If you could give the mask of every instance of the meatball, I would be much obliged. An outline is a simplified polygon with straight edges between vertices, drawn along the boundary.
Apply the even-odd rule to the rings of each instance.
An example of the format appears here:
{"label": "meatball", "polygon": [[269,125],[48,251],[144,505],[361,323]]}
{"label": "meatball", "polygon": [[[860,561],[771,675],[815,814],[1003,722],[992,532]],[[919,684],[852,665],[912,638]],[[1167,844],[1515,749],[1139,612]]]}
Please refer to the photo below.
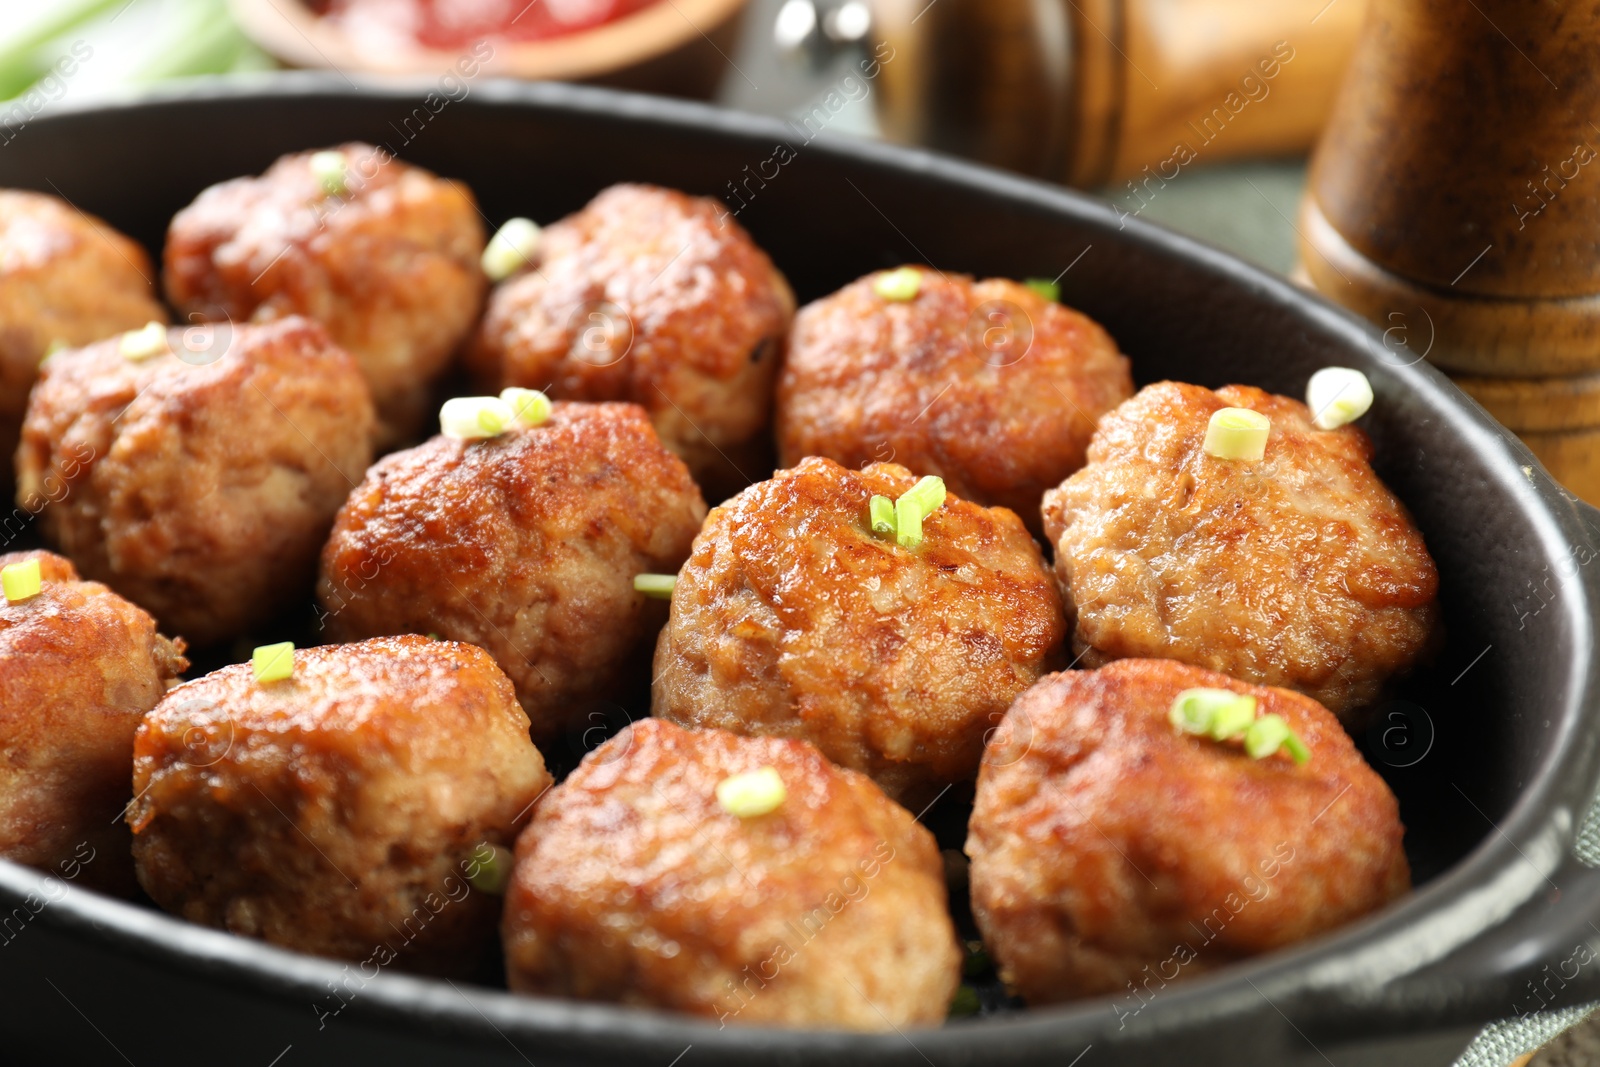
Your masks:
{"label": "meatball", "polygon": [[[961,958],[947,906],[941,859],[933,836],[864,776],[832,766],[813,746],[795,740],[739,737],[720,730],[687,731],[664,721],[644,719],[598,748],[541,802],[520,840],[503,922],[508,981],[514,991],[664,1008],[737,1023],[880,1030],[941,1022],[959,982]],[[719,782],[760,769],[775,771],[786,795],[774,810],[740,818],[718,801]]]}
{"label": "meatball", "polygon": [[593,701],[616,695],[634,672],[625,669],[635,656],[645,656],[665,613],[633,587],[638,573],[675,572],[686,557],[706,508],[683,463],[661,445],[645,413],[635,405],[556,402],[546,424],[472,443],[441,436],[376,463],[342,509],[323,553],[319,590],[324,622],[339,639],[408,632],[431,633],[484,646],[513,680],[538,740],[547,740],[584,716]]}
{"label": "meatball", "polygon": [[182,654],[185,643],[163,637],[148,614],[98,583],[81,581],[68,560],[43,551],[0,555],[0,568],[34,559],[41,565],[41,594],[14,604],[0,598],[0,857],[50,870],[79,884],[129,896],[135,887],[129,835],[120,815],[129,801],[134,734],[145,712],[153,708],[188,665]]}
{"label": "meatball", "polygon": [[873,535],[868,524],[869,499],[877,493],[894,499],[917,481],[903,466],[877,463],[857,472],[822,458],[810,458],[713,510],[675,587],[670,620],[657,645],[653,713],[683,724],[810,740],[838,764],[871,775],[888,794],[916,808],[932,800],[946,786],[975,776],[986,732],[995,726],[1013,698],[1054,665],[1066,629],[1059,597],[1037,546],[1014,514],[951,497],[924,522],[924,541],[912,550]]}
{"label": "meatball", "polygon": [[1018,283],[998,279],[984,280],[923,269],[916,295],[910,300],[887,300],[873,288],[886,275],[872,274],[803,309],[796,318],[776,397],[780,463],[790,467],[807,455],[825,456],[852,468],[887,460],[943,478],[953,492],[978,504],[1012,508],[1037,533],[1040,496],[1084,464],[1085,452],[1099,417],[1133,394],[1129,363],[1100,325]]}
{"label": "meatball", "polygon": [[[1148,387],[1103,419],[1090,450],[1088,465],[1045,496],[1043,514],[1073,629],[1074,650],[1090,668],[1124,657],[1169,658],[1226,673],[1245,681],[1294,688],[1314,698],[1354,727],[1390,677],[1416,664],[1438,640],[1437,570],[1408,512],[1371,470],[1372,444],[1358,427],[1318,431],[1305,404],[1243,385],[1213,390],[1165,381]],[[1265,458],[1255,463],[1214,458],[1202,447],[1211,415],[1223,407],[1253,408],[1272,419]]]}
{"label": "meatball", "polygon": [[292,678],[258,683],[249,664],[230,666],[174,690],[147,716],[135,739],[133,783],[137,798],[129,810],[139,882],[160,907],[194,922],[324,956],[441,974],[469,974],[491,948],[501,901],[468,880],[482,871],[474,857],[513,842],[533,803],[551,782],[509,681],[485,652],[470,645],[407,636],[295,651]]}
{"label": "meatball", "polygon": [[[1288,690],[1245,684],[1210,671],[1167,660],[1122,660],[1095,671],[1070,671],[1046,677],[1016,700],[985,753],[966,845],[974,915],[1003,981],[1033,1005],[1110,992],[1124,992],[1131,1012],[1165,983],[1206,973],[1237,959],[1276,949],[1353,921],[1408,891],[1409,876],[1396,800],[1384,782],[1367,766],[1336,719],[1314,700]],[[1189,688],[1220,688],[1255,697],[1258,715],[1280,715],[1311,751],[1302,767],[1283,752],[1253,760],[1240,745],[1185,733],[1168,719],[1175,697]]]}
{"label": "meatball", "polygon": [[0,490],[10,497],[11,465],[29,392],[46,352],[55,344],[82,345],[154,321],[166,322],[166,312],[154,297],[150,259],[141,247],[101,221],[52,196],[0,188]]}
{"label": "meatball", "polygon": [[[165,287],[176,308],[210,320],[269,321],[297,313],[321,322],[336,342],[355,356],[379,410],[378,445],[388,448],[418,434],[431,418],[431,390],[477,319],[486,285],[479,262],[486,242],[483,225],[472,193],[463,185],[402,162],[380,148],[350,142],[330,154],[297,153],[281,158],[261,176],[235,179],[209,188],[171,220],[165,254]],[[345,165],[342,177],[320,173],[318,155]]]}
{"label": "meatball", "polygon": [[372,405],[355,362],[309,320],[292,318],[269,324],[218,328],[206,345],[185,347],[184,331],[171,330],[160,349],[142,359],[129,358],[117,338],[47,359],[30,402],[18,456],[19,500],[51,493],[40,528],[88,577],[104,581],[198,645],[209,645],[234,637],[308,594],[315,576],[316,558],[339,506],[371,458]]}
{"label": "meatball", "polygon": [[646,407],[665,445],[682,456],[711,499],[719,499],[772,471],[768,428],[772,386],[795,301],[784,277],[717,201],[644,185],[619,185],[604,191],[580,212],[545,229],[536,267],[496,287],[468,357],[479,377],[496,391],[505,386],[529,386],[569,400],[628,400]]}

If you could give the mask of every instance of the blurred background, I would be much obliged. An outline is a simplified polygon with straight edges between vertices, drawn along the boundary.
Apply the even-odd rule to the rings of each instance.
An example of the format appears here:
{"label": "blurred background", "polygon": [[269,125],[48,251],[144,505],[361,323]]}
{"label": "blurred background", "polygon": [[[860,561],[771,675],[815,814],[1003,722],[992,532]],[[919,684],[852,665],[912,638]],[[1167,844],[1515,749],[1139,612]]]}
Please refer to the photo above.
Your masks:
{"label": "blurred background", "polygon": [[[1162,223],[1313,285],[1390,330],[1394,316],[1423,313],[1445,343],[1455,301],[1481,277],[1486,292],[1541,299],[1503,329],[1484,330],[1481,301],[1472,302],[1456,344],[1465,357],[1452,366],[1448,342],[1429,354],[1525,439],[1579,496],[1600,497],[1600,343],[1600,299],[1542,277],[1534,284],[1497,245],[1552,261],[1538,243],[1498,236],[1445,287],[1385,261],[1381,239],[1396,228],[1350,222],[1393,187],[1414,192],[1398,209],[1421,228],[1399,234],[1414,247],[1436,247],[1429,230],[1478,242],[1544,211],[1576,176],[1533,182],[1560,155],[1566,117],[1596,101],[1562,96],[1556,84],[1564,62],[1593,65],[1586,45],[1530,25],[1525,32],[1459,15],[1463,59],[1528,80],[1530,92],[1485,85],[1494,100],[1534,101],[1497,124],[1451,100],[1463,71],[1440,71],[1446,89],[1382,84],[1387,53],[1361,46],[1363,32],[1395,42],[1368,0],[0,0],[0,146],[40,115],[195,76],[257,77],[284,67],[326,67],[348,78],[411,78],[429,88],[469,54],[492,75],[586,81],[707,100],[788,119],[797,136],[877,137],[936,149],[1095,193],[1123,216]],[[1441,149],[1453,169],[1445,192],[1385,172],[1384,146],[1405,141],[1407,107],[1433,115],[1473,121],[1471,136],[1504,140],[1502,130],[1553,131],[1550,149],[1511,155]],[[1491,1026],[1462,1054],[1461,1067],[1504,1067],[1584,1014],[1576,1009]],[[1333,149],[1321,205],[1308,210],[1308,158],[1332,116],[1350,135]],[[1486,224],[1446,193],[1463,182],[1486,189]],[[1340,89],[1350,63],[1364,53],[1371,60],[1358,84]],[[1374,301],[1363,306],[1350,295],[1370,266]],[[1536,199],[1501,196],[1525,178]],[[1540,240],[1570,238],[1574,225],[1551,226]],[[1479,335],[1495,340],[1488,357],[1470,348]],[[1564,205],[1600,205],[1591,188]],[[1554,307],[1560,330],[1539,332]],[[1600,1020],[1586,1039],[1600,1047]],[[1542,99],[1538,75],[1557,95]],[[1447,281],[1458,263],[1439,264]],[[1338,281],[1315,277],[1325,265]]]}

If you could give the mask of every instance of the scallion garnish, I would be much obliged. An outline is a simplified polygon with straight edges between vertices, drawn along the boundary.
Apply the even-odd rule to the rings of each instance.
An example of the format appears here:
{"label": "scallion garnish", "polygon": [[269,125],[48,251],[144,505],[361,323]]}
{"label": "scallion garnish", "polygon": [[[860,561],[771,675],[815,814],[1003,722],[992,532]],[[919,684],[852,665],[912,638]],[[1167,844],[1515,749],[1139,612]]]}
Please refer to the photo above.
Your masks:
{"label": "scallion garnish", "polygon": [[153,320],[138,330],[129,331],[121,335],[119,342],[119,350],[121,355],[130,361],[141,362],[168,350],[168,338],[166,325]]}
{"label": "scallion garnish", "polygon": [[293,676],[295,646],[291,641],[255,648],[252,657],[252,667],[255,680],[259,683],[269,683],[286,680]]}
{"label": "scallion garnish", "polygon": [[515,424],[522,428],[535,428],[546,422],[550,416],[552,409],[551,401],[542,391],[512,387],[502,391],[499,397],[511,407]]}
{"label": "scallion garnish", "polygon": [[892,535],[901,547],[914,548],[922,541],[922,521],[944,504],[947,494],[942,478],[926,475],[891,504],[887,497],[874,495],[869,502],[869,520],[872,533],[885,536]]}
{"label": "scallion garnish", "polygon": [[670,600],[673,595],[677,579],[676,575],[664,574],[643,573],[634,576],[633,583],[635,590],[651,598]]}
{"label": "scallion garnish", "polygon": [[512,405],[497,397],[461,397],[449,400],[442,407],[440,413],[441,431],[445,436],[461,440],[478,440],[496,437],[506,432],[513,423],[515,416]]}
{"label": "scallion garnish", "polygon": [[892,537],[895,533],[896,527],[895,505],[887,496],[873,495],[869,504],[870,527],[873,533]]}
{"label": "scallion garnish", "polygon": [[1270,430],[1270,420],[1267,416],[1248,408],[1229,407],[1214,412],[1209,421],[1203,447],[1209,455],[1226,460],[1260,461],[1263,457]]}
{"label": "scallion garnish", "polygon": [[724,810],[742,819],[752,818],[770,813],[783,804],[787,795],[786,787],[775,768],[763,767],[757,770],[728,777],[719,782],[715,789],[716,799]]}
{"label": "scallion garnish", "polygon": [[953,1017],[968,1017],[979,1014],[982,1006],[981,1001],[974,986],[963,983],[958,988],[954,995],[948,1010],[948,1016]]}
{"label": "scallion garnish", "polygon": [[1046,279],[1033,278],[1024,281],[1023,285],[1027,288],[1032,290],[1044,299],[1051,302],[1060,302],[1060,287],[1057,282]]}
{"label": "scallion garnish", "polygon": [[0,587],[3,591],[5,599],[10,603],[19,603],[39,595],[42,589],[41,565],[38,559],[32,559],[21,562],[10,564],[0,569]]}
{"label": "scallion garnish", "polygon": [[1254,759],[1267,758],[1283,748],[1298,765],[1309,761],[1310,751],[1279,715],[1269,714],[1257,718],[1257,701],[1255,697],[1223,689],[1197,688],[1181,691],[1174,700],[1169,711],[1169,722],[1185,733],[1223,742],[1242,740],[1246,753]]}
{"label": "scallion garnish", "polygon": [[513,873],[515,862],[514,852],[504,847],[484,842],[475,849],[471,858],[476,873],[469,874],[467,880],[476,889],[490,895],[502,895]]}
{"label": "scallion garnish", "polygon": [[876,294],[882,299],[893,302],[907,302],[915,299],[920,291],[921,281],[921,271],[910,267],[903,267],[898,269],[880,274],[874,279],[873,288]]}
{"label": "scallion garnish", "polygon": [[1361,371],[1343,367],[1326,367],[1312,374],[1307,386],[1307,404],[1312,413],[1314,426],[1322,430],[1332,430],[1354,421],[1366,413],[1371,407],[1374,397],[1370,382]]}
{"label": "scallion garnish", "polygon": [[324,194],[331,196],[343,196],[348,192],[347,171],[347,159],[344,152],[330,150],[313,153],[309,162],[311,170]]}
{"label": "scallion garnish", "polygon": [[508,220],[490,239],[481,257],[481,265],[485,275],[495,282],[499,282],[532,264],[541,244],[542,232],[539,226],[529,219],[519,217]]}

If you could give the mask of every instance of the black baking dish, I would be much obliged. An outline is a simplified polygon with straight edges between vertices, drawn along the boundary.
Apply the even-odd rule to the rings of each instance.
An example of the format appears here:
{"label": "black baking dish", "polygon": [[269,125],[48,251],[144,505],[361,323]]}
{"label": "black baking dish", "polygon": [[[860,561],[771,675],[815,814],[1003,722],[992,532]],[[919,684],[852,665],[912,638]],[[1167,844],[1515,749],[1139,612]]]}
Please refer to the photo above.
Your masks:
{"label": "black baking dish", "polygon": [[1299,396],[1311,371],[1331,363],[1363,369],[1378,397],[1366,423],[1378,449],[1377,469],[1413,511],[1441,570],[1449,646],[1381,716],[1363,747],[1400,797],[1418,889],[1396,905],[1337,934],[1138,999],[1107,998],[884,1036],[733,1028],[612,1006],[513,997],[504,991],[389,974],[353,981],[343,966],[201,928],[0,861],[0,1038],[10,1056],[64,1063],[218,1063],[559,1064],[875,1064],[1200,1064],[1352,1062],[1360,1042],[1384,1035],[1462,1034],[1469,1025],[1599,995],[1600,876],[1567,856],[1600,772],[1600,723],[1593,629],[1600,586],[1600,516],[1564,495],[1520,444],[1431,368],[1369,327],[1284,281],[1079,195],[919,152],[818,138],[799,128],[693,105],[561,85],[476,84],[445,97],[423,88],[351,86],[338,76],[296,76],[252,83],[201,83],[114,105],[53,110],[12,131],[0,151],[0,184],[62,194],[158,251],[169,217],[209,183],[262,169],[282,152],[357,138],[385,144],[408,160],[469,183],[494,223],[519,213],[547,221],[575,209],[608,183],[640,179],[724,198],[808,301],[870,270],[912,261],[988,276],[1061,278],[1064,301],[1103,322],[1131,358],[1140,384],[1169,377],[1211,385],[1240,381]]}

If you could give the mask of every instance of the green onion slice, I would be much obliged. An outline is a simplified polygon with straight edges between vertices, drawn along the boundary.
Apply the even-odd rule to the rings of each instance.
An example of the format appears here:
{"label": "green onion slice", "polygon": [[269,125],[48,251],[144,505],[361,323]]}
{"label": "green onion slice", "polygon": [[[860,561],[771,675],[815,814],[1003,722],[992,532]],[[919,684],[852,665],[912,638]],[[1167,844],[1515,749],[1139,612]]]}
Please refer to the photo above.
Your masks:
{"label": "green onion slice", "polygon": [[633,583],[635,590],[649,597],[657,599],[672,599],[677,579],[677,575],[665,574],[642,573],[634,576]]}
{"label": "green onion slice", "polygon": [[441,431],[445,436],[461,440],[478,440],[496,437],[506,432],[514,423],[515,413],[510,403],[497,397],[461,397],[448,400],[440,410]]}
{"label": "green onion slice", "polygon": [[120,355],[133,362],[141,362],[168,350],[168,338],[166,326],[160,322],[152,320],[139,330],[130,331],[122,334],[119,343]]}
{"label": "green onion slice", "polygon": [[724,810],[742,819],[752,818],[770,813],[783,804],[787,795],[786,787],[775,768],[763,767],[757,770],[728,777],[719,782],[715,789],[716,799]]}
{"label": "green onion slice", "polygon": [[1046,279],[1032,278],[1024,281],[1023,285],[1036,293],[1044,299],[1051,302],[1060,302],[1060,287],[1057,282]]}
{"label": "green onion slice", "polygon": [[502,391],[499,398],[510,406],[513,412],[513,420],[519,428],[535,428],[546,422],[550,416],[552,409],[551,401],[542,391],[512,387]]}
{"label": "green onion slice", "polygon": [[902,547],[909,549],[917,547],[923,539],[922,526],[924,515],[917,502],[907,494],[900,497],[895,503],[895,527],[897,543]]}
{"label": "green onion slice", "polygon": [[1322,430],[1332,430],[1354,421],[1366,413],[1371,407],[1374,397],[1370,382],[1363,373],[1355,369],[1340,367],[1326,367],[1312,374],[1307,386],[1307,404],[1312,413],[1314,426]]}
{"label": "green onion slice", "polygon": [[331,196],[343,196],[348,192],[347,171],[347,158],[343,152],[331,150],[313,153],[310,159],[310,168],[324,194]]}
{"label": "green onion slice", "polygon": [[41,566],[38,558],[8,565],[0,569],[0,584],[7,602],[16,603],[25,601],[40,594],[42,587]]}
{"label": "green onion slice", "polygon": [[295,646],[291,641],[255,648],[252,657],[252,667],[255,680],[259,683],[269,683],[286,680],[293,676]]}
{"label": "green onion slice", "polygon": [[1283,745],[1284,750],[1288,752],[1294,762],[1298,765],[1305,765],[1311,757],[1311,752],[1304,742],[1292,730],[1284,740]]}
{"label": "green onion slice", "polygon": [[1210,733],[1219,713],[1225,708],[1238,704],[1241,700],[1248,701],[1252,715],[1254,708],[1254,698],[1236,693],[1230,690],[1211,688],[1195,688],[1182,691],[1174,700],[1169,713],[1169,718],[1173,725],[1190,734],[1205,735]]}
{"label": "green onion slice", "polygon": [[542,229],[530,219],[518,217],[509,220],[495,233],[486,246],[481,258],[481,265],[485,275],[495,282],[501,281],[531,265],[538,253],[542,242]]}
{"label": "green onion slice", "polygon": [[1204,450],[1213,457],[1226,460],[1260,461],[1263,457],[1270,430],[1270,419],[1261,413],[1245,408],[1224,408],[1215,412],[1210,419],[1204,441]]}
{"label": "green onion slice", "polygon": [[1266,715],[1252,722],[1244,734],[1244,746],[1247,753],[1254,759],[1261,759],[1276,753],[1291,733],[1285,720],[1279,715]]}
{"label": "green onion slice", "polygon": [[873,495],[869,504],[870,527],[873,533],[886,536],[895,536],[896,524],[895,503],[885,496]]}
{"label": "green onion slice", "polygon": [[915,299],[920,291],[921,283],[921,272],[915,268],[903,267],[896,270],[880,274],[873,280],[873,289],[880,298],[893,302],[907,302]]}
{"label": "green onion slice", "polygon": [[502,846],[485,842],[478,845],[471,857],[471,863],[476,872],[468,874],[467,880],[476,889],[490,895],[503,895],[514,869],[515,857],[512,851]]}

